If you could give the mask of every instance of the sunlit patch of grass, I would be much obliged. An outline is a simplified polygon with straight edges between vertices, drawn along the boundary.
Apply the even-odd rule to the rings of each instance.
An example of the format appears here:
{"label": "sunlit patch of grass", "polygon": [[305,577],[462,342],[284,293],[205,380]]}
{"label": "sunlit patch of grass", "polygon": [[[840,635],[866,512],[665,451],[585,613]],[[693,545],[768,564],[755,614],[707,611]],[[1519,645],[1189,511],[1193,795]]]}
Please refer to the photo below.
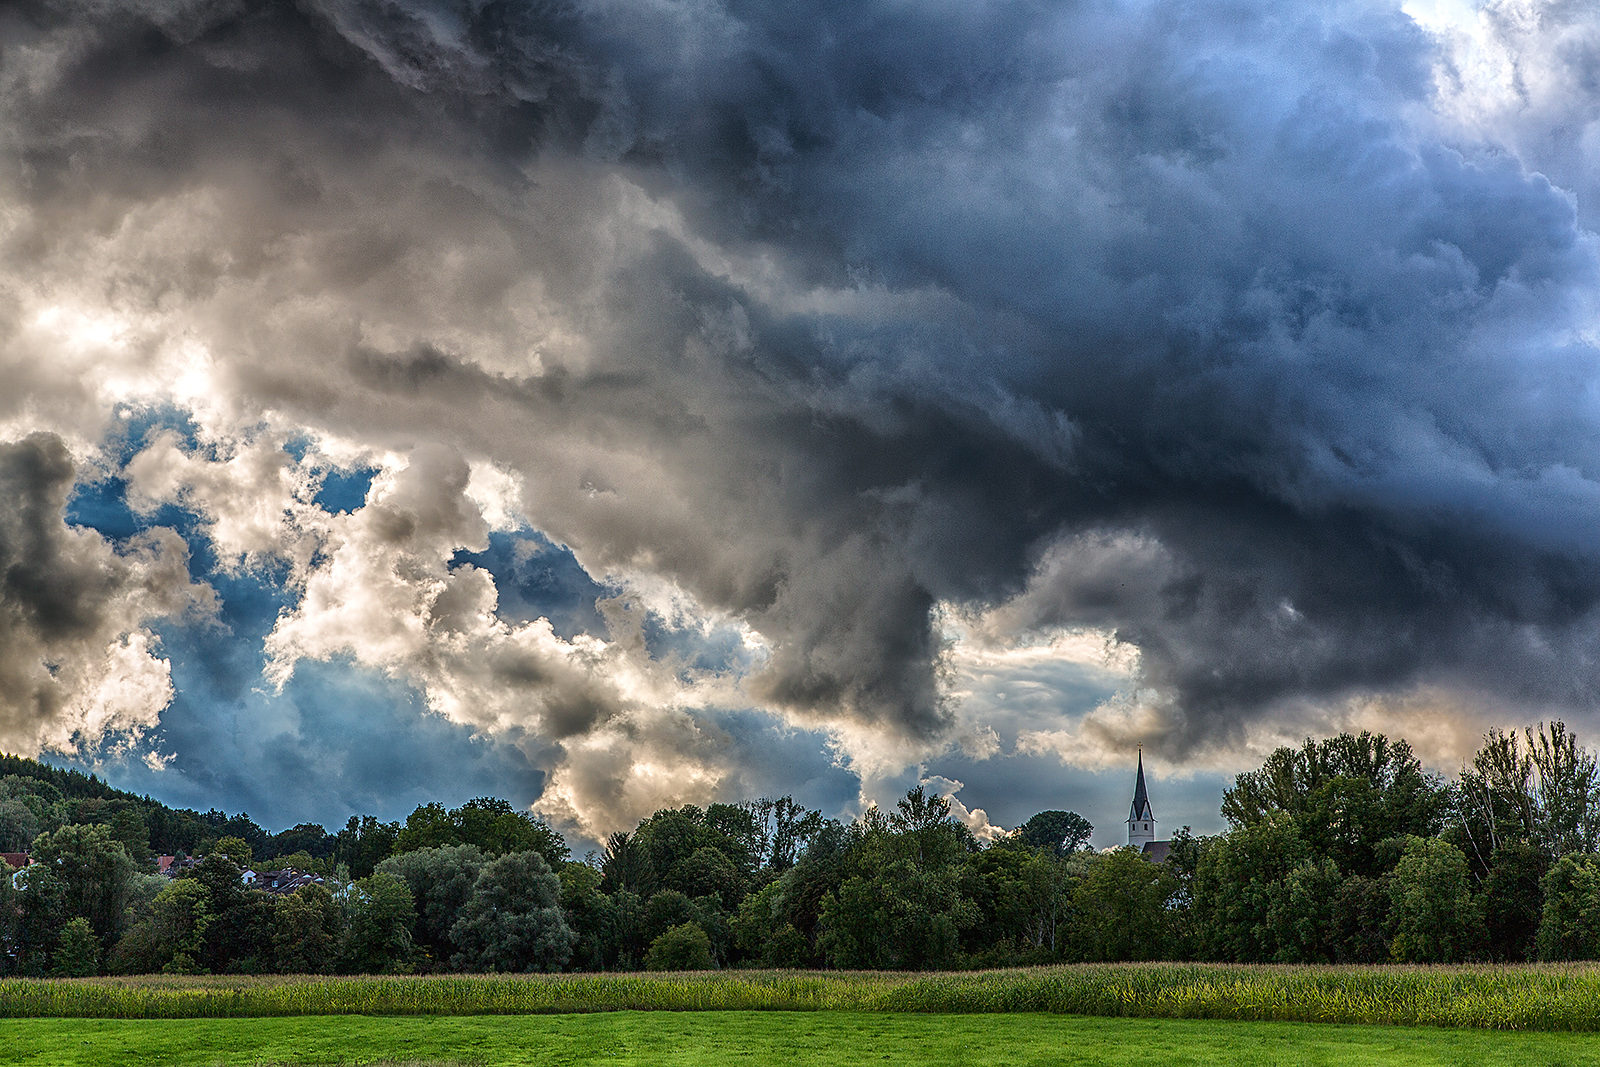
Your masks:
{"label": "sunlit patch of grass", "polygon": [[1087,965],[955,973],[752,971],[681,974],[461,975],[414,977],[150,977],[60,980],[0,979],[0,1017],[203,1018],[335,1015],[518,1015],[630,1010],[655,1011],[746,1010],[954,1013],[1026,1012],[1101,1016],[1427,1025],[1522,1030],[1600,1030],[1600,966],[1588,965],[1421,967],[1320,967],[1148,964],[1144,965]]}

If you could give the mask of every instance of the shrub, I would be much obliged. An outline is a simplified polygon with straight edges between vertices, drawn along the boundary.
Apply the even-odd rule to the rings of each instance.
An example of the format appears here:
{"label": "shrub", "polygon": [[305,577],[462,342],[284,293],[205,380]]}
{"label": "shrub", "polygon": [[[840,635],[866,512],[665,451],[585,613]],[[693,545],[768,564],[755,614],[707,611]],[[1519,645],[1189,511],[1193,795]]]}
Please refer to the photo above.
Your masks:
{"label": "shrub", "polygon": [[645,962],[647,970],[708,970],[712,968],[710,939],[697,923],[687,922],[670,928],[653,941],[647,953]]}

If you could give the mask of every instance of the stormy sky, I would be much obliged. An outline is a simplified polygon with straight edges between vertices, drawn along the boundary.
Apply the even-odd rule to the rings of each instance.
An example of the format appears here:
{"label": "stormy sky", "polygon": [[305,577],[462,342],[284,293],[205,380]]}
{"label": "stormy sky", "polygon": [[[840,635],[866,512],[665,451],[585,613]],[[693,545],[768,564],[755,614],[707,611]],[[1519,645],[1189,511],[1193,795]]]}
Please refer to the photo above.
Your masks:
{"label": "stormy sky", "polygon": [[668,805],[789,794],[838,816],[927,782],[983,833],[1054,806],[1079,809],[1115,844],[1141,742],[1163,826],[1215,830],[1221,785],[1278,744],[1353,728],[1407,737],[1435,769],[1456,768],[1487,727],[1562,717],[1585,739],[1600,713],[1600,14],[1570,0],[1297,3],[1275,0],[18,0],[0,7],[0,748],[86,767],[173,804],[247,810],[267,827],[502,794],[587,841]]}

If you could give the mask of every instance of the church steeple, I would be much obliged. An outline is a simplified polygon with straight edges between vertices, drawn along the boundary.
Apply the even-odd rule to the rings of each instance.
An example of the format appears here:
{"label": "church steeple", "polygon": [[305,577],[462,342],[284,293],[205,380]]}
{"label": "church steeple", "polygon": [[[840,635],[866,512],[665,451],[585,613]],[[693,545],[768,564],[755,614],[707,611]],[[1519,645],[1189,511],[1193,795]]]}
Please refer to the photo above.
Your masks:
{"label": "church steeple", "polygon": [[1129,836],[1127,841],[1131,847],[1143,849],[1144,845],[1155,840],[1155,829],[1156,821],[1148,797],[1142,763],[1142,744],[1139,749],[1138,768],[1134,793],[1128,821]]}

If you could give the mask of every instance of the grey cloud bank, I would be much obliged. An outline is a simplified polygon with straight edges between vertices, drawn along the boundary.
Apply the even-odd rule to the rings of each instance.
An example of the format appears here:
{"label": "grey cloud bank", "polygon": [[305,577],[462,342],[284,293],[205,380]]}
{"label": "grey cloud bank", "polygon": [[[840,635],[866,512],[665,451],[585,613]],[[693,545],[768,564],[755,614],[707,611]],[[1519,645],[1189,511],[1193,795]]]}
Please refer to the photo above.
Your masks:
{"label": "grey cloud bank", "polygon": [[[786,737],[822,737],[864,790],[936,769],[941,753],[1037,767],[1039,752],[1098,768],[1141,739],[1171,763],[1227,768],[1277,739],[1356,723],[1432,738],[1442,760],[1485,723],[1558,714],[1593,722],[1599,636],[1594,167],[1600,19],[1579,5],[1500,2],[1445,25],[1386,4],[1174,3],[128,3],[11,4],[0,22],[0,448],[57,458],[48,488],[7,495],[0,527],[64,546],[61,583],[95,558],[106,576],[168,560],[163,588],[197,589],[176,533],[115,545],[63,518],[73,478],[125,478],[133,506],[188,508],[221,571],[273,574],[291,602],[260,646],[266,687],[285,685],[299,662],[349,660],[415,687],[433,714],[516,746],[540,777],[542,809],[591,834],[668,802],[748,788],[763,740],[719,715],[756,708]],[[166,670],[144,633],[178,601],[127,599],[69,635],[40,604],[100,603],[6,584],[0,602],[20,634],[0,685],[5,745],[37,751],[73,734],[28,673],[125,649],[123,675]],[[571,635],[499,615],[499,574],[459,561],[497,530],[536,527],[612,590],[604,632]],[[1056,724],[1001,685],[960,688],[974,661],[1086,630],[1127,651],[1121,698],[1096,707],[1064,695]],[[645,619],[744,633],[744,659],[715,667],[650,646]],[[119,418],[164,405],[196,428],[147,442],[124,463],[106,445]],[[319,477],[360,463],[380,471],[361,508],[337,515],[314,503]],[[80,743],[155,727],[169,694],[152,680],[134,711],[96,720]]]}

